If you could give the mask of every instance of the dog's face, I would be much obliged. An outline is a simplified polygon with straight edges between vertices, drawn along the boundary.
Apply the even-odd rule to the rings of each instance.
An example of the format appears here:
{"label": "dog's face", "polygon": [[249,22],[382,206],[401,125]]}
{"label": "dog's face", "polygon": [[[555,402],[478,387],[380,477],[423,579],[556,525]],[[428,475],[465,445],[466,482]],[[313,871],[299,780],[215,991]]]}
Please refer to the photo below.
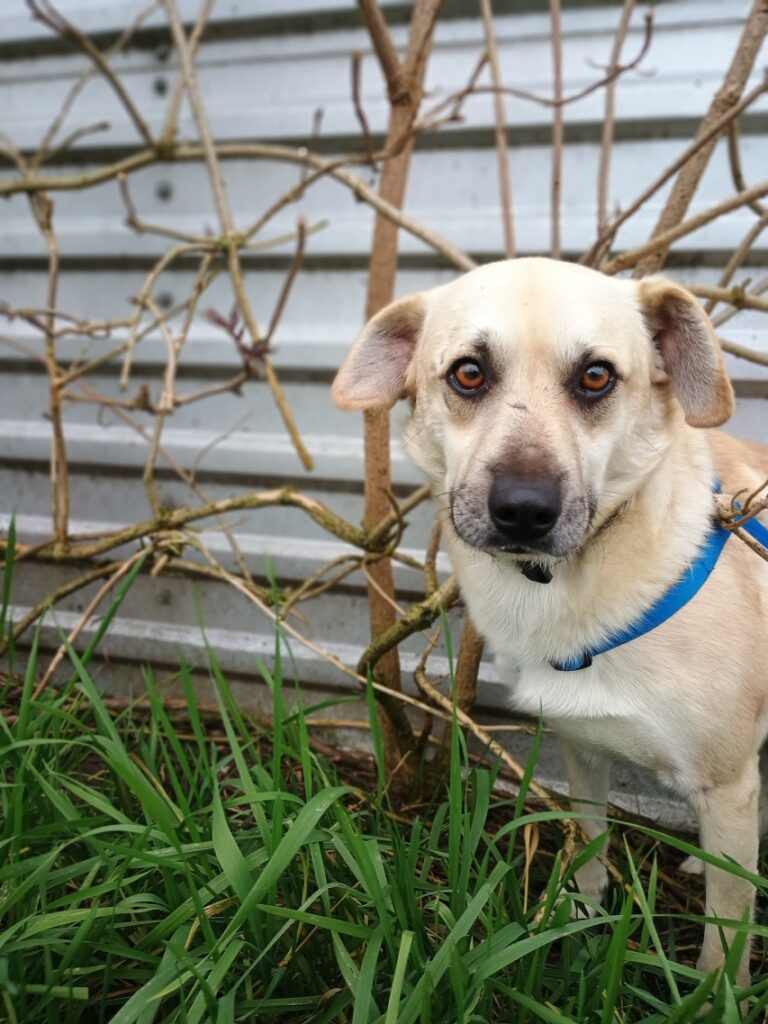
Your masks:
{"label": "dog's face", "polygon": [[615,280],[578,266],[542,259],[521,259],[486,265],[445,286],[397,301],[373,318],[354,345],[334,384],[334,399],[344,409],[387,407],[400,397],[410,397],[413,412],[406,428],[406,448],[447,504],[454,529],[465,544],[527,560],[562,557],[579,548],[627,501],[663,456],[684,418],[693,426],[718,426],[732,413],[732,392],[713,331],[696,300],[682,288],[659,277],[637,282]]}

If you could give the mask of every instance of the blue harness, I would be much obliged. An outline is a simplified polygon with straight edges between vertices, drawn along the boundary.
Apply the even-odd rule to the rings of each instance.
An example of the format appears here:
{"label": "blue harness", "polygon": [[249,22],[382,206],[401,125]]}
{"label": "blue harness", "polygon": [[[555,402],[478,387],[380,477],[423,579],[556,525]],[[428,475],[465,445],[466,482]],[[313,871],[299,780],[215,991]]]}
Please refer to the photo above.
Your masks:
{"label": "blue harness", "polygon": [[[715,522],[700,551],[696,560],[679,580],[633,623],[609,636],[604,642],[562,662],[550,662],[551,666],[558,671],[577,671],[589,667],[595,657],[640,637],[668,620],[694,597],[705,583],[715,566],[731,533],[729,529]],[[735,524],[768,549],[768,527],[753,519],[743,523],[735,519]],[[720,489],[719,480],[712,489],[717,494]],[[736,510],[741,507],[735,503]]]}

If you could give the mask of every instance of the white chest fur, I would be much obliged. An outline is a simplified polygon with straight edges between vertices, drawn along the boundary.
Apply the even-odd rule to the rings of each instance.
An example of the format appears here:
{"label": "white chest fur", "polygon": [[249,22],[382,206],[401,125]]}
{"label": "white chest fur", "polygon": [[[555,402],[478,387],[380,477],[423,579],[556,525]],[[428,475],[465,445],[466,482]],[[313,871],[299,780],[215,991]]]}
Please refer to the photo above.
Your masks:
{"label": "white chest fur", "polygon": [[[625,584],[605,588],[606,568],[605,561],[556,571],[551,584],[537,584],[523,577],[518,567],[453,541],[451,554],[467,604],[477,627],[489,641],[503,679],[510,685],[510,703],[514,708],[543,720],[582,748],[614,758],[628,760],[653,772],[666,784],[686,795],[705,784],[698,767],[706,750],[712,747],[713,716],[701,713],[696,698],[696,681],[687,677],[685,655],[676,640],[676,624],[670,620],[651,633],[596,657],[591,668],[574,672],[556,671],[549,663],[575,655],[586,646],[596,646],[610,634],[638,618],[680,574],[681,558],[668,559],[670,580],[658,575],[615,576]],[[707,530],[706,511],[702,517],[702,530]]]}
{"label": "white chest fur", "polygon": [[691,714],[675,695],[663,673],[648,669],[648,660],[641,651],[601,654],[591,668],[575,672],[557,671],[548,666],[525,667],[514,676],[508,662],[502,657],[497,659],[502,676],[515,680],[510,685],[510,701],[513,708],[533,716],[540,716],[559,733],[582,748],[612,759],[628,761],[652,772],[663,782],[682,793],[689,793],[701,785],[696,767],[700,753],[707,745],[708,723]]}

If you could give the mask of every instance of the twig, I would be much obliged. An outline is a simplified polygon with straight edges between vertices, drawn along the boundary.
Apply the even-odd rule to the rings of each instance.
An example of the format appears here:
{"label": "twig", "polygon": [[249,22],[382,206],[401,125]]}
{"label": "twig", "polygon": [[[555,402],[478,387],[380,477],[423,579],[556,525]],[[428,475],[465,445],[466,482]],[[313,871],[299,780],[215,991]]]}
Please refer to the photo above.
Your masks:
{"label": "twig", "polygon": [[[159,531],[181,528],[199,520],[231,512],[268,507],[292,507],[300,509],[331,534],[363,550],[372,550],[366,531],[349,523],[326,506],[289,486],[277,489],[257,492],[206,503],[195,507],[183,507],[162,511],[158,517],[117,529],[96,541],[82,543],[77,536],[70,536],[67,544],[62,547],[50,541],[35,549],[37,557],[61,563],[74,562],[95,557],[128,543],[150,536]],[[23,561],[25,549],[21,546],[16,558]],[[0,552],[4,551],[7,543],[0,537]]]}
{"label": "twig", "polygon": [[459,592],[455,577],[451,576],[428,597],[410,606],[407,612],[387,629],[377,634],[366,649],[360,659],[357,670],[360,675],[365,676],[367,670],[373,671],[380,660],[389,652],[396,648],[402,641],[415,632],[428,628],[439,616],[442,611],[447,611],[458,600]]}
{"label": "twig", "polygon": [[610,247],[620,227],[625,223],[679,171],[683,168],[694,155],[719,137],[732,121],[737,118],[762,95],[768,90],[768,75],[764,75],[760,83],[744,97],[734,108],[727,111],[704,131],[666,168],[622,211],[614,218],[579,261],[589,266],[594,266]]}
{"label": "twig", "polygon": [[719,510],[720,517],[725,525],[743,526],[768,508],[768,497],[757,500],[761,493],[768,490],[768,480],[765,480],[750,492],[741,504],[739,500],[748,488],[743,488],[732,495],[728,511]]}
{"label": "twig", "polygon": [[[414,131],[418,133],[435,129],[443,124],[461,120],[461,112],[463,104],[469,96],[478,94],[477,82],[489,59],[487,50],[481,54],[476,63],[465,86],[456,92],[446,97],[427,110],[425,114],[417,119],[414,126]],[[448,111],[444,115],[441,111]]]}
{"label": "twig", "polygon": [[[185,86],[185,80],[182,72],[177,77],[167,108],[163,127],[159,140],[160,147],[167,147],[173,144],[178,130],[178,117]],[[215,0],[203,0],[197,19],[188,39],[188,45],[190,54],[193,59],[197,53],[205,31]]]}
{"label": "twig", "polygon": [[44,674],[35,687],[32,697],[33,702],[38,700],[46,688],[58,667],[66,655],[68,646],[74,643],[91,618],[98,607],[113,588],[130,570],[138,560],[144,558],[146,554],[146,549],[136,552],[122,563],[98,591],[86,607],[77,623],[70,632],[67,638],[67,642],[61,644]]}
{"label": "twig", "polygon": [[738,526],[728,526],[729,529],[745,544],[755,553],[764,560],[768,562],[768,549]]}
{"label": "twig", "polygon": [[651,45],[653,30],[653,12],[649,10],[645,14],[645,35],[637,56],[630,62],[624,65],[618,65],[603,77],[570,94],[559,96],[545,96],[514,87],[477,86],[466,93],[474,95],[496,91],[549,108],[562,108],[577,102],[612,83],[627,72],[635,69],[645,57]]}
{"label": "twig", "polygon": [[[727,132],[729,163],[733,182],[737,191],[744,191],[747,187],[742,168],[740,152],[738,121],[733,119],[729,124]],[[750,204],[751,209],[760,217],[764,217],[768,209],[765,205],[756,201]]]}
{"label": "twig", "polygon": [[[123,560],[102,564],[59,586],[49,593],[13,624],[12,635],[15,641],[50,608],[63,598],[68,596],[87,586],[91,583],[113,573],[123,565]],[[8,637],[0,639],[0,657],[7,651],[10,642]]]}
{"label": "twig", "polygon": [[[598,179],[597,205],[598,209],[597,229],[599,237],[605,232],[608,220],[608,204],[611,160],[614,130],[616,76],[606,83],[605,100]],[[609,75],[619,67],[621,52],[627,35],[636,0],[625,0],[614,39],[608,67]],[[645,25],[649,26],[651,22],[647,20]]]}
{"label": "twig", "polygon": [[[318,106],[313,113],[311,130],[307,146],[305,148],[308,150],[312,148],[320,135],[324,113],[324,109]],[[306,186],[309,166],[305,164],[300,168],[298,193],[302,194]],[[245,231],[247,236],[249,231]],[[268,219],[267,215],[264,216]]]}
{"label": "twig", "polygon": [[[157,447],[157,452],[196,496],[206,502],[211,502],[210,496],[206,491],[195,479],[196,464],[202,454],[198,452],[190,470],[185,470],[162,445],[158,436]],[[247,561],[234,533],[226,521],[225,514],[220,514],[215,517],[232,550],[234,558],[242,575],[248,582],[252,582],[252,578]],[[118,407],[111,406],[118,418],[129,426],[140,436],[151,445],[152,439],[149,433]],[[158,501],[158,514],[162,518],[163,513]],[[151,497],[150,504],[153,508]],[[221,439],[217,437],[216,442]]]}
{"label": "twig", "polygon": [[[125,389],[128,385],[132,365],[134,349],[139,335],[139,325],[143,311],[147,306],[150,297],[157,281],[163,272],[182,256],[201,251],[198,243],[180,243],[164,253],[147,275],[134,302],[136,308],[131,321],[128,338],[124,348],[124,359],[119,381],[120,389]],[[154,327],[160,327],[159,322],[155,316]]]}
{"label": "twig", "polygon": [[495,90],[493,95],[495,126],[495,137],[505,253],[508,258],[515,257],[515,242],[512,206],[512,192],[505,110],[502,88],[500,60],[493,19],[491,0],[480,0],[480,5],[493,86]]}
{"label": "twig", "polygon": [[398,86],[401,80],[401,69],[400,60],[391,39],[388,27],[378,3],[374,0],[358,0],[359,7],[385,78],[390,101],[394,105],[399,102],[401,98],[398,92]]}
{"label": "twig", "polygon": [[[44,162],[55,154],[66,149],[71,145],[89,129],[80,129],[74,132],[53,149],[51,145],[73,105],[77,97],[85,86],[100,70],[95,64],[84,72],[67,93],[57,114],[46,131],[29,165],[35,170]],[[160,0],[156,0],[140,12],[103,56],[107,62],[121,52],[144,21],[160,7]],[[103,124],[106,128],[106,122],[99,122],[98,125],[91,126],[90,130],[100,129]]]}
{"label": "twig", "polygon": [[695,283],[687,286],[688,290],[699,297],[707,299],[716,303],[727,303],[738,309],[751,309],[763,312],[768,312],[768,300],[746,291],[743,287],[737,286],[726,288]]}
{"label": "twig", "polygon": [[44,156],[46,160],[50,160],[68,149],[83,138],[103,132],[108,130],[110,126],[108,121],[99,121],[92,124],[83,126],[72,131],[56,146],[46,150]]}
{"label": "twig", "polygon": [[[73,362],[67,370],[61,374],[60,381],[63,386],[67,386],[98,368],[110,362],[117,357],[126,353],[130,346],[128,340],[85,363]],[[166,323],[188,309],[193,297],[192,297],[164,312]],[[156,320],[153,320],[138,332],[134,341],[138,343],[158,329],[159,325]],[[129,327],[133,323],[134,315],[119,321],[114,321],[109,328],[110,332],[115,327]],[[205,288],[219,274],[219,268],[209,268],[205,281]],[[85,331],[74,331],[70,333],[89,333]]]}
{"label": "twig", "polygon": [[655,235],[647,242],[623,253],[601,266],[601,271],[609,276],[621,270],[638,265],[643,257],[662,250],[666,251],[674,241],[695,231],[721,216],[749,204],[752,200],[768,194],[768,181],[764,181],[745,191],[737,194],[668,229],[662,234]]}
{"label": "twig", "polygon": [[45,194],[30,196],[30,204],[48,250],[48,277],[46,303],[50,311],[46,316],[45,329],[45,358],[49,384],[49,414],[52,426],[51,473],[51,499],[54,537],[57,545],[66,543],[69,525],[70,499],[69,471],[63,423],[62,388],[58,373],[54,310],[57,304],[60,258],[58,242],[53,227],[53,201]]}
{"label": "twig", "polygon": [[[477,266],[476,262],[446,239],[403,211],[380,195],[359,177],[335,161],[310,152],[302,147],[296,148],[260,143],[221,143],[216,148],[219,159],[260,159],[281,161],[312,167],[342,183],[360,200],[373,207],[382,217],[411,234],[439,253],[450,263],[462,270],[470,270]],[[129,174],[156,162],[157,156],[151,149],[142,151],[98,168],[73,174],[46,175],[26,174],[14,179],[0,180],[0,196],[8,196],[24,192],[53,191],[71,191],[115,179],[119,173]],[[197,144],[179,144],[163,152],[163,159],[169,162],[195,162],[204,158],[204,150]]]}
{"label": "twig", "polygon": [[[730,66],[697,132],[697,137],[705,134],[713,123],[717,123],[723,115],[737,106],[768,31],[768,4],[763,0],[755,0],[745,23]],[[682,167],[655,227],[652,238],[662,238],[683,221],[715,146],[714,138],[703,146]],[[655,272],[663,265],[669,247],[663,244],[647,250],[635,267],[635,276],[640,277]]]}
{"label": "twig", "polygon": [[768,489],[768,480],[765,480],[747,496],[740,506],[738,500],[746,489],[736,492],[732,497],[728,507],[718,505],[717,514],[720,524],[734,534],[747,546],[761,558],[768,562],[768,548],[743,529],[746,524],[768,509],[768,497],[757,500],[759,495]]}
{"label": "twig", "polygon": [[156,319],[166,346],[167,356],[162,389],[157,405],[157,412],[163,416],[173,411],[175,404],[175,385],[177,354],[177,343],[174,339],[160,309],[152,299],[147,299],[147,307]]}
{"label": "twig", "polygon": [[436,517],[431,531],[425,555],[425,591],[427,595],[431,595],[438,588],[438,582],[436,566],[436,562],[439,550],[442,532],[442,525],[440,519]]}
{"label": "twig", "polygon": [[722,350],[736,357],[761,365],[768,366],[768,353],[762,353],[723,338],[719,336],[718,340]]}
{"label": "twig", "polygon": [[[735,306],[731,305],[716,315],[711,316],[712,325],[717,328],[727,322],[739,313],[739,309]],[[751,294],[757,296],[764,294],[768,289],[768,277],[764,277],[755,284],[750,284]]]}
{"label": "twig", "polygon": [[[360,568],[363,556],[355,554],[344,554],[335,557],[305,578],[296,589],[291,592],[281,605],[281,615],[284,617],[289,614],[295,604],[310,597],[324,592]],[[331,570],[340,566],[344,566],[341,570],[328,580],[322,580]]]}
{"label": "twig", "polygon": [[120,101],[139,134],[150,148],[155,149],[155,140],[147,124],[125,89],[121,80],[114,74],[107,60],[90,39],[60,13],[49,0],[26,0],[27,4],[35,17],[59,34],[73,41],[91,60]]}
{"label": "twig", "polygon": [[[749,254],[755,242],[768,224],[768,209],[764,214],[752,225],[740,243],[733,252],[721,274],[718,281],[718,287],[723,288],[730,284],[733,276]],[[708,314],[712,312],[718,300],[711,298],[705,304],[705,309]]]}
{"label": "twig", "polygon": [[[188,45],[184,33],[176,0],[164,0],[171,32],[180,62],[186,90],[200,136],[220,225],[225,236],[230,276],[240,312],[251,336],[252,344],[257,344],[261,339],[259,328],[245,287],[235,234],[235,229],[218,157]],[[277,376],[269,360],[265,358],[265,375],[289,436],[305,469],[313,469],[313,461],[301,438],[293,416]]]}
{"label": "twig", "polygon": [[361,128],[363,139],[363,151],[369,164],[374,172],[378,171],[374,155],[374,148],[370,128],[361,99],[361,75],[362,55],[359,50],[352,53],[351,70],[352,99],[355,113]]}
{"label": "twig", "polygon": [[247,422],[251,418],[253,414],[252,410],[248,410],[229,427],[218,434],[198,451],[195,456],[190,467],[189,474],[190,480],[194,482],[203,459],[220,444],[229,438]]}
{"label": "twig", "polygon": [[[222,567],[206,552],[211,559],[211,566],[201,566],[194,563],[184,563],[189,571],[216,578],[228,583],[259,608],[269,618],[277,624],[279,615],[259,597],[254,588],[250,588],[241,580],[229,573]],[[347,677],[364,686],[367,682],[366,677],[361,675],[347,665],[339,658],[297,630],[291,623],[281,619],[280,628],[300,644],[337,669]],[[371,685],[378,698],[390,704],[395,701],[426,713],[445,717],[440,711],[436,711],[410,695],[400,692],[394,692],[384,685],[374,681]],[[168,568],[174,568],[179,563],[171,561]]]}
{"label": "twig", "polygon": [[456,699],[458,707],[469,713],[474,703],[476,691],[477,678],[485,643],[483,637],[478,633],[469,617],[467,617],[463,630],[457,658],[454,679]]}
{"label": "twig", "polygon": [[275,332],[280,321],[294,283],[303,263],[306,239],[306,221],[301,215],[297,220],[297,240],[296,249],[288,272],[284,278],[278,298],[263,342],[268,348],[274,337]]}
{"label": "twig", "polygon": [[551,256],[558,260],[561,255],[561,198],[564,131],[562,99],[563,80],[562,71],[562,40],[560,0],[550,0],[551,42],[552,47],[553,87],[555,104],[553,108],[551,190]]}
{"label": "twig", "polygon": [[143,221],[139,216],[130,193],[127,176],[122,172],[117,175],[117,179],[120,195],[126,210],[125,224],[139,234],[151,233],[193,246],[206,248],[211,246],[213,240],[209,237],[182,232],[166,226]]}

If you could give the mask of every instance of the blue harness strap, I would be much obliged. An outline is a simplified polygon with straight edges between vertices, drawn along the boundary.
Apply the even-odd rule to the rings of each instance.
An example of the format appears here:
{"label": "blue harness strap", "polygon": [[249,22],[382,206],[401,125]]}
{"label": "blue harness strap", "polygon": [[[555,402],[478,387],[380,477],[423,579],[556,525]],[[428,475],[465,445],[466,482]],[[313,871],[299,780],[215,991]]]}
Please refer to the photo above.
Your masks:
{"label": "blue harness strap", "polygon": [[[696,560],[679,580],[633,623],[609,636],[604,642],[564,661],[550,663],[553,668],[559,671],[577,671],[589,667],[595,657],[642,636],[668,620],[694,597],[706,582],[714,568],[732,531],[716,522],[704,543]],[[753,519],[741,524],[737,519],[734,523],[764,547],[768,548],[768,527]],[[713,489],[717,494],[720,489],[718,481]],[[741,506],[735,502],[736,510]]]}

